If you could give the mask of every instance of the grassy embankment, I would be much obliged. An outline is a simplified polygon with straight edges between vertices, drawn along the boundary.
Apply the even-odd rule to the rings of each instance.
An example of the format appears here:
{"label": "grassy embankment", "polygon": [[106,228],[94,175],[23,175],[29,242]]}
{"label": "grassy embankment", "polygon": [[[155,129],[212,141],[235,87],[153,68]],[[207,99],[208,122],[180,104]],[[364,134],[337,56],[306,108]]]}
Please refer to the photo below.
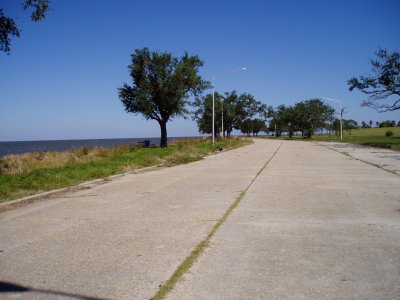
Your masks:
{"label": "grassy embankment", "polygon": [[[348,131],[343,131],[343,142],[376,147],[390,149],[400,151],[400,127],[389,127],[385,128],[364,128],[351,130],[351,136]],[[340,142],[340,138],[333,134],[332,133],[330,137],[326,134],[316,134],[310,139],[303,138],[300,136],[294,136],[293,139],[301,139],[315,141],[329,141]],[[387,131],[391,131],[395,134],[392,136],[387,136],[385,135]],[[287,135],[280,138],[288,139]]]}
{"label": "grassy embankment", "polygon": [[187,163],[201,159],[205,155],[215,152],[218,145],[225,149],[236,148],[250,143],[251,141],[247,139],[232,138],[218,141],[214,147],[209,139],[190,139],[180,140],[170,143],[169,148],[143,148],[136,146],[121,145],[110,149],[104,148],[92,148],[84,147],[66,152],[38,152],[19,155],[9,155],[0,159],[0,203],[37,193],[72,186],[90,180],[102,178],[116,174],[133,171],[137,169],[159,165],[164,166],[170,166]]}

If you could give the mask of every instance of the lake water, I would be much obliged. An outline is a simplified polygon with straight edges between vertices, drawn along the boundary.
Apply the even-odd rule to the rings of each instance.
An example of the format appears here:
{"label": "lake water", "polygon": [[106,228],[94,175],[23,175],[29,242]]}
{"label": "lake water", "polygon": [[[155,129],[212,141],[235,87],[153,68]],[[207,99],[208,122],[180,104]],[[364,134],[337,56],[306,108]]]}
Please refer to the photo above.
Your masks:
{"label": "lake water", "polygon": [[[160,138],[123,138],[121,139],[92,139],[70,140],[59,140],[37,141],[20,141],[0,142],[0,157],[9,154],[20,154],[28,152],[43,151],[57,151],[61,152],[70,150],[75,148],[79,148],[84,146],[93,147],[112,147],[117,145],[126,144],[136,144],[145,140],[150,140],[150,143],[158,145],[160,142]],[[172,137],[168,138],[168,142],[178,139],[187,138],[197,138],[195,137]]]}

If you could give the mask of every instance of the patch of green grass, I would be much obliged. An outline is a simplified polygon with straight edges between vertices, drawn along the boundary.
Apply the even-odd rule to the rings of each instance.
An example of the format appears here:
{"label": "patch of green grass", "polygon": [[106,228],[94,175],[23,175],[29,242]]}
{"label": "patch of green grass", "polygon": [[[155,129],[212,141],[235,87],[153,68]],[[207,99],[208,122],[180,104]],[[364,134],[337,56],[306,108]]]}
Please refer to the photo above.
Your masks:
{"label": "patch of green grass", "polygon": [[186,163],[201,159],[205,155],[214,152],[219,145],[225,149],[230,149],[242,146],[250,143],[251,141],[247,139],[231,138],[233,139],[218,140],[214,147],[209,139],[202,139],[186,141],[179,141],[170,144],[169,148],[141,148],[127,149],[124,151],[118,151],[106,157],[92,159],[88,161],[80,162],[70,162],[62,166],[40,168],[32,171],[13,174],[0,174],[0,202],[4,202],[37,193],[72,186],[87,181],[107,177],[111,175],[118,174],[146,167],[159,165],[170,166]]}
{"label": "patch of green grass", "polygon": [[[351,135],[354,136],[385,136],[386,132],[388,131],[392,131],[394,134],[394,136],[400,136],[400,127],[383,127],[381,128],[363,128],[352,130]],[[344,131],[344,135],[348,135],[348,131]]]}
{"label": "patch of green grass", "polygon": [[[389,128],[364,128],[352,130],[351,135],[346,131],[343,132],[343,140],[341,141],[339,137],[333,134],[330,136],[326,134],[316,134],[311,137],[313,138],[306,138],[296,135],[290,139],[286,136],[282,136],[277,139],[303,140],[308,141],[322,141],[343,142],[362,145],[395,150],[400,151],[400,127],[391,127]],[[386,131],[389,130],[393,131],[394,135],[392,136],[386,136]],[[277,138],[275,137],[267,137],[270,138]]]}

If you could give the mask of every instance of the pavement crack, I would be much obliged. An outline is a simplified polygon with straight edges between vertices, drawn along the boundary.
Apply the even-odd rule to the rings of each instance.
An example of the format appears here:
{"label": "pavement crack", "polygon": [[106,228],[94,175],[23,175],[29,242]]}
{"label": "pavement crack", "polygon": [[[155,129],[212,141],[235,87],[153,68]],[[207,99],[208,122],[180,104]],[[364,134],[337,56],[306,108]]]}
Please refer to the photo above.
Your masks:
{"label": "pavement crack", "polygon": [[211,239],[222,225],[228,218],[232,212],[239,204],[246,194],[247,192],[258,177],[266,168],[272,159],[273,159],[280,149],[283,143],[280,143],[276,150],[272,155],[265,163],[248,185],[239,195],[229,207],[224,214],[216,223],[211,230],[203,240],[198,243],[192,251],[182,262],[177,268],[174,272],[169,279],[160,285],[158,290],[151,300],[157,300],[164,299],[167,294],[171,291],[182,276],[189,271],[189,270],[199,257],[201,253],[203,253],[205,249],[209,244]]}
{"label": "pavement crack", "polygon": [[357,160],[361,162],[365,163],[378,168],[387,172],[391,173],[395,175],[400,176],[400,174],[393,170],[383,168],[388,165],[380,165],[361,159],[357,158],[353,156],[348,152],[343,152],[334,148],[324,145],[318,144],[316,144],[327,149],[329,149],[337,152],[351,158],[352,159]]}

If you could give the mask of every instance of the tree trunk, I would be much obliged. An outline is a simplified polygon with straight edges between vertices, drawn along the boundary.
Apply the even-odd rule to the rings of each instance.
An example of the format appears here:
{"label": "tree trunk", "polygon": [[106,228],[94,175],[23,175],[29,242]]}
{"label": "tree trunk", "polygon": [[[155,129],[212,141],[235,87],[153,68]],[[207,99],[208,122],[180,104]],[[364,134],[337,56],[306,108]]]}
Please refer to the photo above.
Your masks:
{"label": "tree trunk", "polygon": [[166,126],[167,122],[165,121],[160,121],[159,123],[161,131],[161,135],[160,146],[162,148],[166,148],[167,146],[167,130]]}

